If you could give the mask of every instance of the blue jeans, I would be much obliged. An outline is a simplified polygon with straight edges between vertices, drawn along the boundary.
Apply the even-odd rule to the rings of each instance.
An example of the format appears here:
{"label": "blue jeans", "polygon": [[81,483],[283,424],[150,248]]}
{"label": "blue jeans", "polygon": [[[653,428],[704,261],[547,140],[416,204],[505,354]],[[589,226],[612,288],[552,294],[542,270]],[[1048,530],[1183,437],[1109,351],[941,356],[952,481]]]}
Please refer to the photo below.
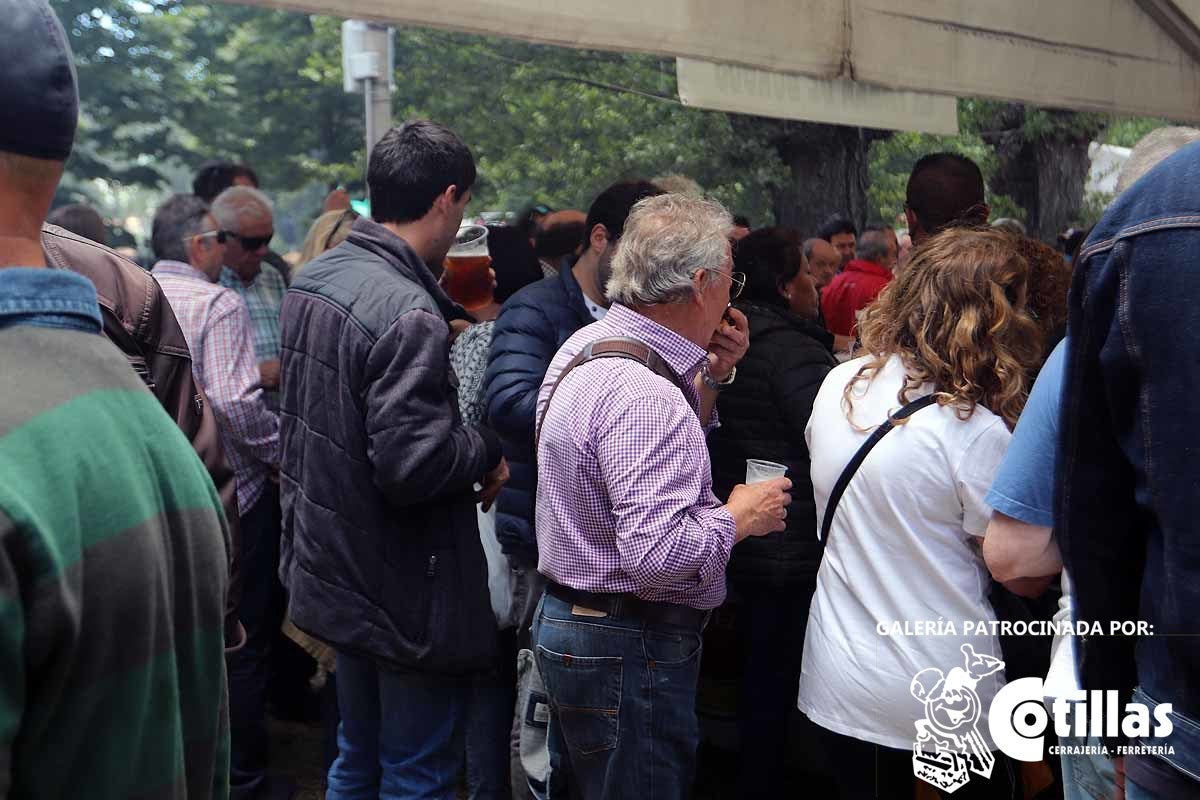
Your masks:
{"label": "blue jeans", "polygon": [[453,800],[463,752],[463,715],[470,688],[469,681],[458,682],[423,675],[387,672],[377,668],[371,660],[339,651],[337,659],[337,691],[341,719],[338,738],[339,754],[329,772],[326,800],[378,800],[394,798],[408,800]]}
{"label": "blue jeans", "polygon": [[647,623],[619,612],[600,617],[572,613],[574,606],[545,593],[534,621],[533,635],[537,663],[550,701],[548,744],[550,759],[549,800],[571,797],[593,800],[648,798],[668,800],[690,796],[700,734],[695,708],[701,649],[700,626],[695,629]]}
{"label": "blue jeans", "polygon": [[[1108,756],[1102,754],[1086,755],[1074,755],[1062,754],[1060,758],[1062,766],[1062,781],[1065,800],[1109,800],[1114,796],[1115,786],[1115,777],[1113,765]],[[1059,741],[1062,746],[1101,746],[1101,740],[1095,737],[1060,737]]]}
{"label": "blue jeans", "polygon": [[497,655],[493,669],[479,675],[472,680],[465,718],[467,781],[470,800],[509,800],[511,795],[510,782],[510,753],[509,740],[514,718],[513,710],[516,698],[516,633],[513,628],[497,632]]}

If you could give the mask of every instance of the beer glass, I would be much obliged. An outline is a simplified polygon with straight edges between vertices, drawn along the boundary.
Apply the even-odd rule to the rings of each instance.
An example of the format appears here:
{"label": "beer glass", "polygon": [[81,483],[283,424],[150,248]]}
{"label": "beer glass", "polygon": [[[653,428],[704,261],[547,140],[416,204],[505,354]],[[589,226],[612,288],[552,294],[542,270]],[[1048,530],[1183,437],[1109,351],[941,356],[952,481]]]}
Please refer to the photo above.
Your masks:
{"label": "beer glass", "polygon": [[446,275],[445,287],[448,295],[470,312],[486,307],[493,301],[493,290],[490,269],[491,261],[487,244],[487,228],[479,225],[464,225],[457,233],[455,242],[447,254],[444,264]]}

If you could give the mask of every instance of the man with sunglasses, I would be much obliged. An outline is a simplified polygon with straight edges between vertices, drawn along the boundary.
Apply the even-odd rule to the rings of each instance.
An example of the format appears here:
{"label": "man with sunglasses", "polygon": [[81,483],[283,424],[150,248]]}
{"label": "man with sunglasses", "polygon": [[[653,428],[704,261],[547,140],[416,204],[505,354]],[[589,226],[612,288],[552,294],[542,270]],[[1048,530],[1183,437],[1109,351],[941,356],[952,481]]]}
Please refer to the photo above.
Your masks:
{"label": "man with sunglasses", "polygon": [[225,263],[220,278],[220,284],[237,292],[242,298],[250,315],[255,354],[267,403],[272,410],[277,410],[280,366],[280,341],[279,312],[287,286],[283,274],[264,261],[269,251],[268,245],[273,237],[273,208],[268,198],[257,189],[247,186],[233,186],[221,192],[213,201],[211,211],[225,235]]}
{"label": "man with sunglasses", "polygon": [[228,239],[200,197],[176,194],[157,210],[152,227],[152,246],[157,262],[152,271],[176,314],[192,354],[193,370],[218,419],[222,442],[235,471],[239,514],[242,532],[240,560],[246,580],[237,610],[246,632],[246,644],[228,659],[232,745],[231,792],[234,797],[272,797],[290,794],[286,780],[275,790],[265,775],[267,738],[263,708],[266,661],[271,639],[282,621],[282,588],[274,574],[278,561],[279,501],[272,477],[278,466],[279,419],[265,404],[251,339],[251,324],[246,305],[235,291],[219,285]]}

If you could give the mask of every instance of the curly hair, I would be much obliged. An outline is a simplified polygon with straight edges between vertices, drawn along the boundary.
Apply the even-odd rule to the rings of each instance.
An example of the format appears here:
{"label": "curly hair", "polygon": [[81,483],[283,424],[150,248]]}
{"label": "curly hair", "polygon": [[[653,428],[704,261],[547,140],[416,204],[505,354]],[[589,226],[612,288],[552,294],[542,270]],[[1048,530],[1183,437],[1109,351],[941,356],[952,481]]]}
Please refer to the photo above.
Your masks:
{"label": "curly hair", "polygon": [[1030,375],[1041,354],[1042,334],[1025,308],[1031,267],[1020,253],[1013,235],[992,228],[948,229],[915,250],[906,268],[884,289],[876,303],[869,308],[859,326],[863,349],[871,356],[844,389],[842,406],[851,422],[856,384],[870,381],[894,354],[902,358],[907,377],[897,397],[905,405],[924,384],[932,384],[939,405],[955,405],[960,419],[968,419],[979,404],[1003,418],[1010,429],[1014,426],[1027,398]]}
{"label": "curly hair", "polygon": [[1017,252],[1028,262],[1030,269],[1028,281],[1028,310],[1041,330],[1044,344],[1051,346],[1064,334],[1067,321],[1068,295],[1071,279],[1071,266],[1064,258],[1061,252],[1034,239],[1021,236],[1016,238]]}

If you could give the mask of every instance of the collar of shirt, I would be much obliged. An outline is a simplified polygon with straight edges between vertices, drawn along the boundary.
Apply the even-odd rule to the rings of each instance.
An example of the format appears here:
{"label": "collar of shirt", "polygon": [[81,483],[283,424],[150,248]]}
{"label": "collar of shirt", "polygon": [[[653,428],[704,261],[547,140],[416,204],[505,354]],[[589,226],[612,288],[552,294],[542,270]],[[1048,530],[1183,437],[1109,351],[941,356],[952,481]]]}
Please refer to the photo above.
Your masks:
{"label": "collar of shirt", "polygon": [[160,260],[153,267],[151,271],[158,274],[171,275],[184,278],[200,280],[206,283],[212,282],[206,275],[189,264],[184,262],[169,260]]}
{"label": "collar of shirt", "polygon": [[637,339],[655,350],[685,382],[693,380],[707,359],[705,350],[676,332],[621,304],[614,303],[609,309],[602,323],[613,328],[616,334]]}
{"label": "collar of shirt", "polygon": [[74,330],[99,334],[103,327],[95,287],[88,279],[74,272],[56,269],[14,267],[0,269],[0,328],[16,325],[23,325]]}
{"label": "collar of shirt", "polygon": [[893,278],[893,272],[885,267],[876,263],[860,259],[856,259],[849,262],[845,270],[847,272],[856,272],[863,273],[889,279]]}

